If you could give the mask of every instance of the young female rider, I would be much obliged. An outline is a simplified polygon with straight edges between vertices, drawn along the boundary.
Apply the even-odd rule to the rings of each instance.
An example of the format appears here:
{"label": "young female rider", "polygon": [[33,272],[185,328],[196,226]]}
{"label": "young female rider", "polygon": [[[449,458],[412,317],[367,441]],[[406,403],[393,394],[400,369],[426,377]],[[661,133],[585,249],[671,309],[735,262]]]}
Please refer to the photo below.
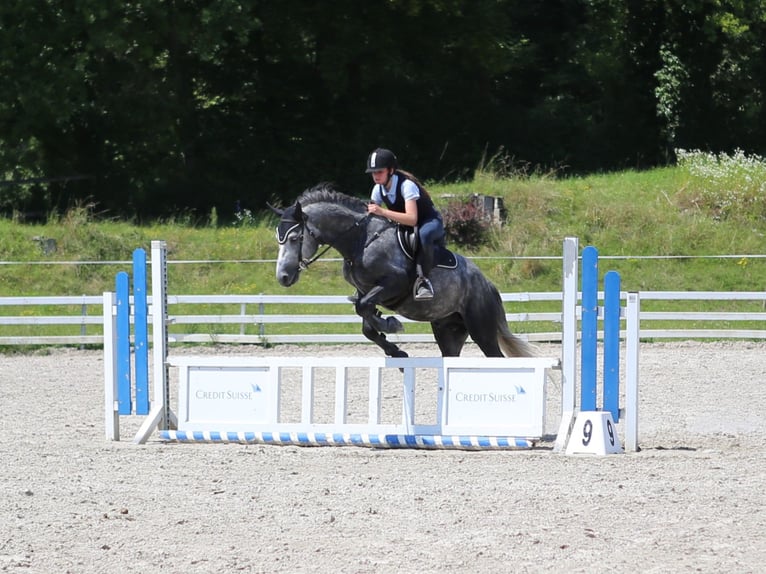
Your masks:
{"label": "young female rider", "polygon": [[433,287],[428,277],[434,265],[434,250],[436,245],[444,243],[445,233],[441,216],[435,207],[427,191],[413,175],[405,171],[398,169],[396,156],[388,149],[378,148],[368,155],[366,172],[371,174],[375,184],[372,189],[370,202],[368,206],[368,213],[382,216],[405,226],[418,228],[420,244],[417,259],[417,277],[414,289],[415,300],[433,299],[434,295]]}

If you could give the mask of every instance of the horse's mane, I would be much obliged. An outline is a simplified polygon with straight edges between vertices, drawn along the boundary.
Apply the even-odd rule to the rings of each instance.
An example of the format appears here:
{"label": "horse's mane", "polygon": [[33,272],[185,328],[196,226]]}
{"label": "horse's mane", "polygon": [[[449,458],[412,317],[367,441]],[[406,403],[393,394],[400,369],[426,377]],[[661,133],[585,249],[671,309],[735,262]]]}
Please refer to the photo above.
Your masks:
{"label": "horse's mane", "polygon": [[328,182],[322,182],[304,191],[297,200],[303,207],[316,203],[332,203],[341,205],[356,212],[362,212],[366,211],[366,204],[361,199],[347,195],[337,190],[333,184]]}

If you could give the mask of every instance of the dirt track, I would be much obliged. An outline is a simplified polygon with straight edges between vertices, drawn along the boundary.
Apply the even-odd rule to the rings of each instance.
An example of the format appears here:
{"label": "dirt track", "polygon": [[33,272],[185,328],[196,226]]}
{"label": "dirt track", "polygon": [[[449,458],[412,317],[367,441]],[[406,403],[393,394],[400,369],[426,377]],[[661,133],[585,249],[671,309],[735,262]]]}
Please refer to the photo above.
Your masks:
{"label": "dirt track", "polygon": [[[68,350],[36,355],[0,356],[0,455],[4,464],[0,510],[0,571],[33,573],[94,572],[595,572],[762,572],[766,561],[766,363],[766,343],[657,343],[642,345],[640,368],[640,453],[602,457],[569,457],[551,454],[549,443],[533,451],[493,452],[416,451],[226,445],[184,445],[111,443],[105,442],[101,352]],[[220,350],[256,354],[317,353],[302,346]],[[375,354],[372,346],[321,347],[324,355]],[[415,355],[435,355],[432,345],[405,346]],[[126,428],[136,428],[137,420],[126,419]]]}

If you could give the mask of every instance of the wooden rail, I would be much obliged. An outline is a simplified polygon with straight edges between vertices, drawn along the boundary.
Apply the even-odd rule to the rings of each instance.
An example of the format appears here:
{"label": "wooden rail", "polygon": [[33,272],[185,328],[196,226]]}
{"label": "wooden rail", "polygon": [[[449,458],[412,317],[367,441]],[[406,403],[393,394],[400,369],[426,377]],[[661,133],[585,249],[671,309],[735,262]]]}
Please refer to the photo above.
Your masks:
{"label": "wooden rail", "polygon": [[[206,343],[351,343],[367,341],[357,329],[349,328],[346,334],[276,332],[268,326],[283,325],[313,325],[324,326],[361,323],[346,296],[264,295],[169,295],[168,300],[170,326],[188,325],[209,326],[239,325],[239,333],[214,333],[198,328],[192,333],[170,332],[170,342]],[[103,301],[102,296],[42,296],[38,297],[0,297],[0,345],[102,345]],[[694,292],[644,291],[639,294],[643,306],[652,301],[671,301],[683,303],[693,301],[720,302],[722,306],[731,302],[753,302],[759,311],[703,311],[693,310],[655,311],[641,310],[641,339],[688,339],[711,338],[766,339],[766,292]],[[515,311],[507,312],[506,318],[521,336],[531,341],[561,341],[561,292],[539,293],[503,293],[502,300]],[[238,306],[239,312],[191,314],[178,308],[182,306],[216,305]],[[429,333],[390,335],[391,340],[401,342],[432,342],[434,337]],[[544,304],[556,311],[518,310],[531,303]],[[728,323],[754,322],[756,328],[734,328]],[[690,322],[714,323],[708,328],[687,328]],[[73,332],[64,334],[51,334],[63,326],[70,326]],[[316,313],[316,306],[328,306],[327,313]],[[299,308],[311,305],[311,313],[301,313]],[[663,328],[652,329],[649,324],[663,322]],[[399,317],[404,324],[413,322]]]}

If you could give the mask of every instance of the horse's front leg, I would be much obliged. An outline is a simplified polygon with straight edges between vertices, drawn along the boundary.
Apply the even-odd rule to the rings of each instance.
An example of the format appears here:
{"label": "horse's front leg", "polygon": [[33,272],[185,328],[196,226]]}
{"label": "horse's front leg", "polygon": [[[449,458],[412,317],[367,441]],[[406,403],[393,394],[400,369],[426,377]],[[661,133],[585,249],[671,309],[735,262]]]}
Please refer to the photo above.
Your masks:
{"label": "horse's front leg", "polygon": [[359,291],[350,299],[355,305],[355,310],[362,319],[362,333],[371,341],[378,345],[390,357],[408,357],[407,353],[403,351],[395,344],[387,340],[384,333],[393,333],[402,331],[403,327],[400,321],[394,317],[383,318],[376,305],[376,298],[384,288],[380,286],[376,286],[363,296]]}
{"label": "horse's front leg", "polygon": [[355,301],[355,310],[364,320],[369,322],[370,327],[382,333],[396,333],[401,332],[405,329],[402,324],[396,317],[392,316],[384,318],[381,313],[377,308],[380,293],[386,288],[383,286],[375,286],[366,294],[362,296]]}
{"label": "horse's front leg", "polygon": [[387,356],[394,357],[408,357],[408,354],[402,350],[395,344],[386,339],[386,335],[382,333],[365,318],[362,319],[362,333],[371,341],[378,345],[384,352]]}

